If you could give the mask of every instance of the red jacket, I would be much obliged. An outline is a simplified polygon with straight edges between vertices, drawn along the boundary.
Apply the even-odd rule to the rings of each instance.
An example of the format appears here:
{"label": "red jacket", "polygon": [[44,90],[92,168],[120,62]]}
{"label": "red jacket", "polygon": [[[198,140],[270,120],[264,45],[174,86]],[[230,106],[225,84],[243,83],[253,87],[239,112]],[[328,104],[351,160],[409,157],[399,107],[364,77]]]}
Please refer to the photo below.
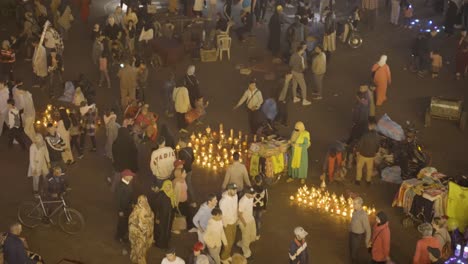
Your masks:
{"label": "red jacket", "polygon": [[436,238],[431,236],[429,237],[424,237],[421,239],[417,241],[415,252],[413,259],[413,264],[429,264],[431,263],[427,249],[427,247],[430,247],[437,248],[442,251],[439,240]]}
{"label": "red jacket", "polygon": [[373,232],[371,241],[372,243],[372,260],[379,262],[386,261],[389,256],[390,250],[390,230],[387,222],[386,224],[380,225],[375,224],[373,228]]}

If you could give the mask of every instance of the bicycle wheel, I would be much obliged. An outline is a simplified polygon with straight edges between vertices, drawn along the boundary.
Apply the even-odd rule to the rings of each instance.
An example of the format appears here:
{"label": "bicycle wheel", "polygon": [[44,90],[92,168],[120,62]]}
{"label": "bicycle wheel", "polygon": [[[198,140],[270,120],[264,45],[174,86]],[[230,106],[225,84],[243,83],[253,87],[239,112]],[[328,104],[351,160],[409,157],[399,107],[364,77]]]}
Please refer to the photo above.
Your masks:
{"label": "bicycle wheel", "polygon": [[28,202],[24,202],[19,206],[18,211],[18,219],[21,223],[23,225],[30,228],[34,228],[41,224],[44,214],[42,209],[40,205],[40,203]]}
{"label": "bicycle wheel", "polygon": [[80,233],[84,228],[85,226],[85,222],[83,217],[80,212],[74,209],[70,208],[67,208],[62,211],[61,212],[58,217],[58,224],[60,227],[64,232],[72,235]]}

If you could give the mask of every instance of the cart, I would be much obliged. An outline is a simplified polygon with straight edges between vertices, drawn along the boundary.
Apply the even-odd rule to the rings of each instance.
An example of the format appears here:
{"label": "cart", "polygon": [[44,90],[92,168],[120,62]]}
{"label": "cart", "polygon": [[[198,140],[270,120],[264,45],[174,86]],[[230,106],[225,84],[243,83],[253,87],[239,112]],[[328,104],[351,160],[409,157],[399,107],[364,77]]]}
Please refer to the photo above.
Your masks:
{"label": "cart", "polygon": [[451,99],[440,97],[432,97],[431,100],[430,105],[426,111],[425,116],[425,127],[429,127],[431,124],[432,118],[447,119],[453,121],[459,122],[459,127],[462,131],[465,129],[468,116],[468,114],[463,108],[463,100]]}

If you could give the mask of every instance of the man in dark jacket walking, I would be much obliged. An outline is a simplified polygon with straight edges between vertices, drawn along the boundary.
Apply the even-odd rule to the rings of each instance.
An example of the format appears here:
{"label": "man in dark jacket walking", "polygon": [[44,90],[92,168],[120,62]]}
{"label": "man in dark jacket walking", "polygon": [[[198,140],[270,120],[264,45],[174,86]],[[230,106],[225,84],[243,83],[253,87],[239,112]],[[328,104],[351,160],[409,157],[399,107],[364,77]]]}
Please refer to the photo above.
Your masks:
{"label": "man in dark jacket walking", "polygon": [[128,224],[129,216],[132,210],[133,196],[133,192],[132,188],[131,183],[135,174],[131,170],[125,169],[121,174],[122,177],[116,188],[116,197],[118,209],[118,217],[116,239],[120,241],[120,242],[124,242],[128,241]]}
{"label": "man in dark jacket walking", "polygon": [[380,145],[380,140],[379,136],[376,131],[376,122],[369,122],[368,129],[369,129],[359,140],[357,144],[356,154],[357,158],[357,163],[356,182],[355,180],[356,185],[360,185],[360,183],[362,176],[362,171],[365,164],[366,167],[366,180],[368,185],[369,183],[370,185],[374,166],[374,159],[379,149]]}

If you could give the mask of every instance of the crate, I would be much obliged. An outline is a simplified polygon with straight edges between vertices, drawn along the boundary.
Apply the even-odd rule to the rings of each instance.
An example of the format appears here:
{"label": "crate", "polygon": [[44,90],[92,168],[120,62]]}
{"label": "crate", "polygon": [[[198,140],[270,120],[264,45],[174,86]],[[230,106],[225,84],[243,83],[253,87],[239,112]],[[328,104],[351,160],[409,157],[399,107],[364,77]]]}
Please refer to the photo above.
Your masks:
{"label": "crate", "polygon": [[217,61],[217,50],[215,49],[206,50],[204,49],[200,49],[200,57],[202,62],[212,62]]}
{"label": "crate", "polygon": [[462,107],[463,101],[461,100],[451,99],[439,97],[433,97],[431,98],[430,109],[430,115],[434,117],[445,118],[445,119],[454,120],[459,120],[462,112]]}

